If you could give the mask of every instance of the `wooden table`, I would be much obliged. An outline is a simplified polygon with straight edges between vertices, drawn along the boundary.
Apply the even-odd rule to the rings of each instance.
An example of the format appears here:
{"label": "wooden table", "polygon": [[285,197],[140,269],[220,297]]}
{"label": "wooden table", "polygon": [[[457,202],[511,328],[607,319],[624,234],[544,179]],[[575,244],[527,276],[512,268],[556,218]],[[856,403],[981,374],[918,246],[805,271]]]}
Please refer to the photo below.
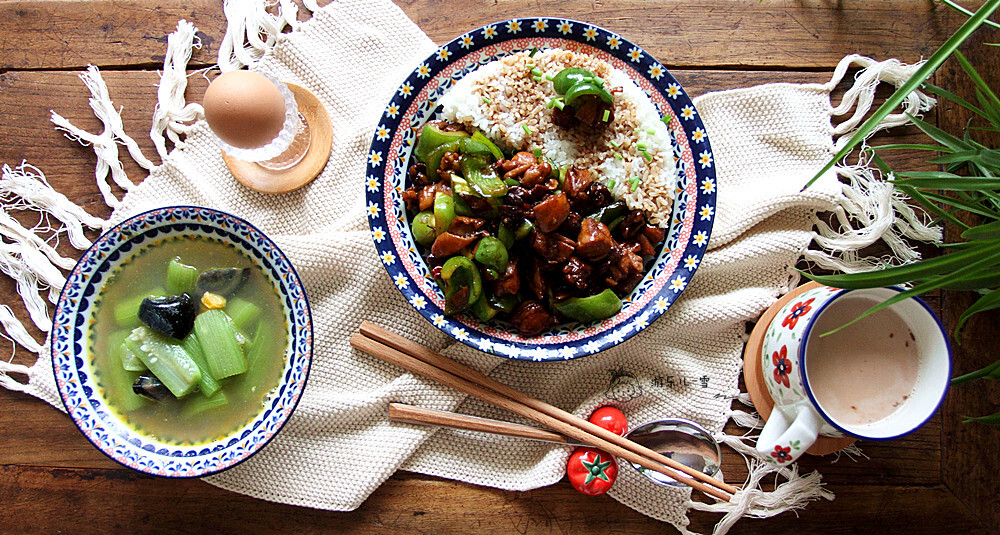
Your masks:
{"label": "wooden table", "polygon": [[[278,531],[563,532],[657,533],[669,528],[604,497],[583,498],[565,482],[530,492],[508,492],[405,473],[394,475],[354,513],[335,513],[274,504],[230,493],[198,481],[170,481],[141,476],[110,461],[91,446],[65,416],[37,399],[0,389],[0,532]],[[624,35],[660,59],[691,94],[768,82],[819,82],[828,80],[836,63],[848,53],[913,62],[930,55],[964,20],[959,14],[928,0],[683,1],[483,0],[468,1],[398,0],[399,5],[438,44],[485,23],[517,16],[569,17],[594,23]],[[162,4],[156,0],[70,0],[0,2],[0,162],[17,165],[23,158],[43,169],[52,185],[96,215],[109,216],[93,180],[95,155],[54,131],[48,119],[50,108],[91,131],[100,127],[87,105],[87,93],[76,74],[89,63],[100,66],[116,106],[123,106],[125,126],[151,158],[156,154],[147,137],[166,37],[182,17],[197,25],[204,47],[193,55],[192,69],[213,64],[226,25],[220,0],[192,0]],[[995,531],[1000,519],[996,486],[1000,481],[1000,433],[997,428],[960,424],[961,416],[987,414],[998,409],[1000,387],[979,382],[952,390],[939,415],[912,436],[887,444],[863,444],[863,459],[804,458],[801,471],[820,470],[836,501],[812,503],[801,513],[738,523],[733,533],[795,532],[808,533],[979,533]],[[996,358],[993,336],[1000,332],[1000,315],[976,317],[955,349],[956,372],[975,370]],[[983,39],[1000,41],[997,30],[983,30],[964,50],[995,88],[1000,80],[997,49],[982,46]],[[971,85],[952,61],[937,73],[933,82],[973,99]],[[931,300],[950,326],[972,299],[969,295],[945,293]],[[946,104],[927,116],[934,123],[957,132],[968,118],[964,111]],[[729,481],[740,482],[745,474],[741,458],[727,453],[724,463]],[[709,532],[719,516],[692,512],[690,529]],[[21,309],[12,282],[0,277],[0,300]],[[929,169],[918,154],[901,154],[893,162],[911,169]],[[921,138],[913,127],[894,130],[886,140],[918,142]],[[206,81],[195,76],[187,99],[200,100]],[[125,168],[135,181],[145,175],[129,160]],[[29,362],[22,352],[13,361]]]}

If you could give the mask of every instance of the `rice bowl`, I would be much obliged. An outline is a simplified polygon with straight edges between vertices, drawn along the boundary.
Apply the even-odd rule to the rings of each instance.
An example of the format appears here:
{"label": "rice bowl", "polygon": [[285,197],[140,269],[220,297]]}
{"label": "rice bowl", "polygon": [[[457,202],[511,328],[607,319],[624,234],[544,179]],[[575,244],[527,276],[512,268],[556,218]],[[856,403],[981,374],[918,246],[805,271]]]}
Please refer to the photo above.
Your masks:
{"label": "rice bowl", "polygon": [[[689,96],[655,58],[615,33],[579,21],[545,18],[523,18],[494,23],[469,31],[437,49],[403,81],[387,103],[371,141],[366,182],[366,205],[373,242],[380,260],[394,284],[409,305],[442,332],[471,347],[506,358],[534,361],[566,360],[592,354],[627,340],[668,310],[689,283],[705,251],[711,231],[717,194],[710,139]],[[648,100],[666,128],[676,172],[667,191],[673,194],[669,217],[660,221],[667,234],[662,249],[652,261],[645,276],[624,300],[619,314],[595,323],[572,323],[557,325],[542,336],[526,339],[502,324],[484,323],[464,314],[445,316],[444,297],[412,233],[402,193],[413,184],[407,172],[414,159],[413,151],[422,128],[431,120],[441,119],[446,94],[458,83],[492,61],[535,48],[542,51],[560,49],[600,59],[624,74]],[[658,150],[647,141],[646,151]]]}

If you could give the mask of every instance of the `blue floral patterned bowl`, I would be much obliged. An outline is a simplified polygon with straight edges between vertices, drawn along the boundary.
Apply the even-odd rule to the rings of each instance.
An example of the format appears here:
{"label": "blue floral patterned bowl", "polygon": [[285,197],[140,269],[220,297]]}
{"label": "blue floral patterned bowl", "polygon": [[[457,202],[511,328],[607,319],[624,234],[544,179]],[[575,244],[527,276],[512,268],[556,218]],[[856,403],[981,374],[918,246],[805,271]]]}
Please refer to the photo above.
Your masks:
{"label": "blue floral patterned bowl", "polygon": [[[466,344],[489,353],[520,360],[545,361],[571,359],[610,348],[641,331],[670,307],[690,281],[705,251],[713,224],[716,201],[716,184],[714,160],[707,133],[689,96],[658,60],[617,34],[584,22],[552,18],[523,18],[490,24],[467,33],[441,47],[408,76],[387,105],[374,136],[368,158],[367,207],[373,239],[384,266],[399,290],[416,310],[444,332]],[[623,301],[623,309],[613,317],[589,324],[572,323],[560,325],[537,337],[524,338],[504,322],[481,323],[470,315],[443,316],[444,296],[431,274],[411,233],[402,193],[410,185],[407,173],[414,141],[423,124],[435,117],[435,103],[457,80],[489,61],[532,47],[569,49],[601,58],[631,77],[649,96],[671,131],[678,168],[673,215],[665,243],[641,282]]]}
{"label": "blue floral patterned bowl", "polygon": [[[133,217],[117,225],[100,237],[83,255],[69,276],[56,307],[50,339],[53,368],[58,388],[67,411],[81,431],[99,450],[123,465],[152,475],[177,478],[200,477],[227,469],[249,458],[275,436],[292,413],[302,393],[309,373],[313,343],[311,314],[304,288],[292,264],[271,240],[247,221],[223,212],[203,207],[179,206],[156,209]],[[93,358],[89,353],[88,330],[94,319],[95,303],[111,274],[145,245],[169,236],[205,236],[231,244],[258,265],[277,290],[283,305],[289,340],[279,384],[265,401],[262,410],[247,423],[226,437],[197,445],[181,446],[163,443],[130,428],[108,407],[95,377]]]}

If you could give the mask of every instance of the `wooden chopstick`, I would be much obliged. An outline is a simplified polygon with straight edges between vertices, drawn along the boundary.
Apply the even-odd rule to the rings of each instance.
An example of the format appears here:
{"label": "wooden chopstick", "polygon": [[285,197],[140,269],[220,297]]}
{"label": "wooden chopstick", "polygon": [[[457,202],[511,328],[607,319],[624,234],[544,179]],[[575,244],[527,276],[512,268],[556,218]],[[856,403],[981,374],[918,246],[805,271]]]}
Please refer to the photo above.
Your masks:
{"label": "wooden chopstick", "polygon": [[[651,470],[656,471],[724,501],[729,501],[730,497],[718,489],[736,493],[737,488],[714,479],[651,450],[546,403],[536,400],[402,337],[365,321],[359,331],[351,339],[352,346],[408,370],[457,389],[467,394],[530,419],[552,430],[615,455]],[[686,477],[675,472],[681,472],[691,477]]]}
{"label": "wooden chopstick", "polygon": [[390,421],[440,426],[516,437],[557,443],[568,444],[572,442],[566,436],[539,428],[523,425],[460,414],[423,408],[399,403],[389,403],[387,414]]}
{"label": "wooden chopstick", "polygon": [[[720,481],[697,470],[690,468],[646,447],[629,440],[554,406],[526,395],[479,372],[460,364],[400,335],[396,334],[370,322],[364,321],[358,330],[363,335],[468,381],[480,385],[572,426],[577,427],[602,439],[656,461],[661,464],[682,472],[691,477],[730,493],[735,493],[738,488]],[[672,477],[674,474],[664,474]]]}

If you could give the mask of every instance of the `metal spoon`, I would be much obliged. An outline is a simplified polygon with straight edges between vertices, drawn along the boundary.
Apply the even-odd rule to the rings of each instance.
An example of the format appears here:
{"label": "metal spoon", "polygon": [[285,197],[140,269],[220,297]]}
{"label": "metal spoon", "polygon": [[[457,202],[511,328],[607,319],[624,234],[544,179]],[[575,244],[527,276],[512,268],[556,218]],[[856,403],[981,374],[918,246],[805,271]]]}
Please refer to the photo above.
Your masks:
{"label": "metal spoon", "polygon": [[[692,421],[681,419],[665,419],[642,424],[632,429],[625,436],[635,442],[643,445],[676,461],[713,477],[719,473],[721,454],[718,442],[703,427]],[[387,415],[391,421],[428,425],[483,432],[572,446],[586,446],[560,434],[529,426],[448,412],[422,408],[390,402]],[[657,484],[671,486],[685,486],[668,476],[630,463],[638,472]]]}

